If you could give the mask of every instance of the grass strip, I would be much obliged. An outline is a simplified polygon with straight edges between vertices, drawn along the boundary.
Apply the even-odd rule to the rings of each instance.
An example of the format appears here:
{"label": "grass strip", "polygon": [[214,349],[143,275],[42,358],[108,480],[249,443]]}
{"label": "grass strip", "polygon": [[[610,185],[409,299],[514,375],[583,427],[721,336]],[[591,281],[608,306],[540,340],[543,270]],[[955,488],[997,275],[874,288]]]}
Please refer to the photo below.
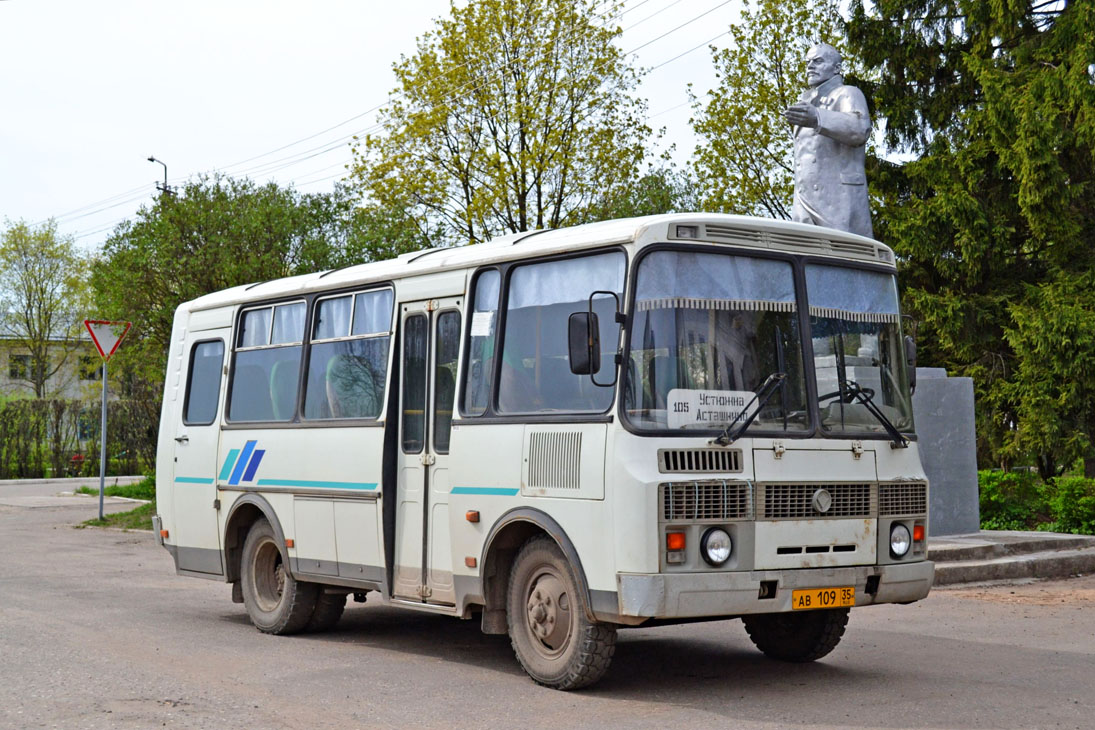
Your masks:
{"label": "grass strip", "polygon": [[83,522],[81,526],[94,527],[110,527],[123,529],[144,530],[152,530],[152,517],[156,512],[155,502],[149,502],[129,511],[110,514],[105,514],[103,519],[96,518]]}

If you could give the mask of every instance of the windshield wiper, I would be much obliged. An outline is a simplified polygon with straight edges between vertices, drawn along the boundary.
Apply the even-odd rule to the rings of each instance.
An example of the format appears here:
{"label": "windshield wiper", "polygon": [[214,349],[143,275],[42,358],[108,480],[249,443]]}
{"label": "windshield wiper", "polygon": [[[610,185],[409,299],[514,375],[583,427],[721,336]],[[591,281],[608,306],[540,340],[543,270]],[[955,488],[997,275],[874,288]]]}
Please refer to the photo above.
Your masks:
{"label": "windshield wiper", "polygon": [[881,424],[891,438],[892,448],[908,448],[909,441],[873,402],[874,391],[868,388],[864,388],[854,381],[845,381],[845,391],[847,393],[850,403],[853,398],[859,401]]}
{"label": "windshield wiper", "polygon": [[[763,384],[755,392],[754,396],[731,422],[725,426],[721,434],[709,442],[711,445],[728,446],[739,438],[755,419],[779,386],[787,377],[786,372],[775,372],[770,374]],[[749,409],[758,400],[760,401],[757,407],[741,424],[732,434],[730,429],[736,424]]]}

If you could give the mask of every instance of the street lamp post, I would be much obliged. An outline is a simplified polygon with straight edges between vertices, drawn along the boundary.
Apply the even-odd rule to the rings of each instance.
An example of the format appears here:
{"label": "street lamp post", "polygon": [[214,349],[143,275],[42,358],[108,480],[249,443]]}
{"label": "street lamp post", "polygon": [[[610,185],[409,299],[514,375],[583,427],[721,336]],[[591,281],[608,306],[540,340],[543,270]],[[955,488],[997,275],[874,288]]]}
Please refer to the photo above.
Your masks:
{"label": "street lamp post", "polygon": [[162,187],[158,185],[157,186],[160,191],[165,194],[170,194],[171,191],[167,183],[167,167],[165,163],[157,159],[153,156],[149,156],[146,160],[160,164],[164,167],[164,181]]}

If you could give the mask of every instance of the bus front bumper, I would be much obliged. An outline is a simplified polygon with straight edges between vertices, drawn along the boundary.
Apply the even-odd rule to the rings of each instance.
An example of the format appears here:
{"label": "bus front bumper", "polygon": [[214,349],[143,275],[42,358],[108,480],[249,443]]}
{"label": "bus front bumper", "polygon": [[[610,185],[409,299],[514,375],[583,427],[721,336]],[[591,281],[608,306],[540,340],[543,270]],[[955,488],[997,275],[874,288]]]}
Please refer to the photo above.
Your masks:
{"label": "bus front bumper", "polygon": [[[903,564],[771,571],[643,574],[617,573],[619,613],[621,617],[680,618],[787,612],[791,611],[792,591],[798,589],[855,587],[855,606],[913,602],[928,596],[934,575],[934,563],[928,560]],[[776,589],[771,598],[760,598],[762,582],[775,581]],[[867,593],[868,578],[878,575],[877,587],[873,594]]]}

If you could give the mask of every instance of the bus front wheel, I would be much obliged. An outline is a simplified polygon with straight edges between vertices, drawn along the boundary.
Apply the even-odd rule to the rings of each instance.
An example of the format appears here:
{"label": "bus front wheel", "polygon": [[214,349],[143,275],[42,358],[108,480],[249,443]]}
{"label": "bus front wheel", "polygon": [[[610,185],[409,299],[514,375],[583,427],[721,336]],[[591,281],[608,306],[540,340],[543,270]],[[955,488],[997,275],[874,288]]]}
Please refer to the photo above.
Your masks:
{"label": "bus front wheel", "polygon": [[317,599],[318,589],[316,584],[297,581],[284,563],[274,531],[268,521],[260,518],[251,528],[244,543],[241,570],[241,585],[245,606],[252,622],[260,631],[277,635],[297,633],[306,627],[313,614]]}
{"label": "bus front wheel", "polygon": [[507,610],[508,630],[516,656],[528,675],[539,684],[561,690],[575,689],[595,683],[606,672],[615,649],[616,629],[614,625],[591,622],[586,615],[585,597],[579,589],[571,566],[556,543],[542,534],[531,539],[522,547],[513,564],[508,587]]}
{"label": "bus front wheel", "polygon": [[743,616],[743,623],[752,642],[766,655],[774,659],[791,662],[809,662],[822,658],[835,648],[843,635],[848,621],[849,608],[817,610],[798,613],[758,614]]}

